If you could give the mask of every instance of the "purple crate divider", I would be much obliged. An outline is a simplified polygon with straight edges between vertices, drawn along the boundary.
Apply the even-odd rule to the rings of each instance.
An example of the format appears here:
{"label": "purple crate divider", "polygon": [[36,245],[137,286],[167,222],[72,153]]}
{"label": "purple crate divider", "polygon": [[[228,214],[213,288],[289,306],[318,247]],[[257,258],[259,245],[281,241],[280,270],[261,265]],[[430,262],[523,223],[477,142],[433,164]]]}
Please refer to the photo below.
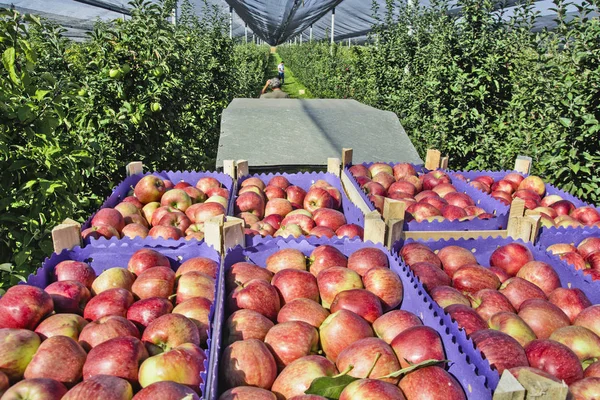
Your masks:
{"label": "purple crate divider", "polygon": [[[453,177],[452,183],[456,188],[458,192],[466,193],[473,199],[477,206],[481,207],[487,212],[496,214],[496,217],[488,220],[475,219],[470,221],[452,221],[446,220],[442,221],[422,222],[412,221],[405,223],[404,230],[411,231],[456,231],[479,230],[492,230],[505,229],[507,225],[509,208],[497,200]],[[349,171],[349,167],[345,167],[342,173],[346,174],[370,209],[375,210],[374,204],[370,201],[368,197],[360,188],[356,180]],[[419,174],[428,172],[424,167],[417,165],[413,165]],[[362,163],[367,167],[371,166],[374,163]],[[395,163],[387,163],[392,166]]]}
{"label": "purple crate divider", "polygon": [[[264,267],[268,257],[275,252],[284,248],[294,248],[300,250],[307,256],[319,245],[328,244],[338,248],[342,253],[349,255],[359,249],[366,247],[375,247],[387,253],[391,269],[398,274],[404,284],[404,297],[400,309],[409,311],[417,315],[422,319],[424,324],[436,329],[440,335],[444,344],[447,358],[451,361],[449,370],[462,386],[468,398],[475,400],[492,399],[492,390],[486,383],[487,376],[481,374],[481,369],[469,361],[469,356],[464,352],[449,329],[441,317],[443,312],[435,310],[435,304],[426,296],[423,288],[407,267],[402,264],[384,247],[378,244],[347,239],[343,241],[332,242],[322,238],[311,237],[306,239],[287,240],[283,239],[275,239],[261,243],[253,247],[244,249],[237,247],[229,251],[224,262],[224,271],[237,262],[248,261]],[[211,360],[211,364],[218,364],[221,345],[221,336],[214,338],[215,358]],[[216,385],[211,387],[209,400],[216,400],[219,391],[217,376],[210,381]],[[465,343],[473,347],[472,342],[465,338]],[[493,373],[487,365],[488,372]]]}
{"label": "purple crate divider", "polygon": [[[231,206],[231,199],[233,196],[233,179],[228,175],[222,173],[207,171],[195,172],[197,171],[163,171],[159,172],[149,172],[142,174],[133,175],[126,178],[114,188],[112,194],[105,200],[100,209],[109,207],[112,208],[122,201],[128,194],[129,190],[137,184],[141,178],[147,175],[154,175],[164,179],[169,179],[175,184],[183,180],[193,185],[201,178],[206,177],[212,177],[218,180],[230,193],[230,198],[228,201],[229,209]],[[99,245],[108,240],[102,237],[98,239],[86,239],[83,244]],[[91,221],[96,213],[93,213],[81,227],[82,231],[91,226]],[[119,239],[113,238],[108,241],[113,241]],[[226,210],[226,215],[228,215],[229,210]]]}
{"label": "purple crate divider", "polygon": [[[324,180],[340,191],[342,197],[341,204],[341,210],[344,214],[348,224],[355,224],[364,228],[364,215],[360,209],[353,203],[348,198],[342,187],[341,180],[333,174],[324,172],[306,172],[302,173],[276,173],[248,175],[238,179],[237,184],[239,190],[243,181],[254,176],[262,180],[265,185],[275,176],[285,176],[291,184],[298,186],[307,191],[312,184],[318,180]],[[246,246],[253,246],[265,241],[274,240],[272,236],[263,237],[259,235],[250,236],[246,234]],[[234,208],[237,197],[237,192],[233,198],[230,216],[235,213]],[[336,240],[334,237],[332,240]]]}
{"label": "purple crate divider", "polygon": [[[593,286],[576,276],[575,271],[563,263],[553,259],[550,255],[530,243],[526,243],[520,240],[492,238],[480,239],[455,239],[435,241],[431,240],[425,241],[408,239],[405,243],[419,242],[425,244],[432,250],[436,252],[447,246],[453,245],[471,249],[479,264],[483,266],[489,266],[489,260],[491,255],[498,247],[515,242],[522,244],[529,248],[533,255],[535,260],[547,263],[553,266],[559,277],[562,287],[575,287],[581,289],[593,304],[600,304],[600,293]],[[436,311],[441,312],[442,318],[450,328],[452,334],[459,339],[459,342],[471,357],[471,361],[477,366],[480,371],[489,371],[493,374],[485,374],[492,388],[496,387],[500,377],[495,371],[491,371],[489,364],[478,350],[472,347],[472,343],[465,333],[440,306],[432,300],[428,293],[424,295],[434,303]],[[404,244],[401,240],[394,244],[392,250],[394,254],[398,254]]]}
{"label": "purple crate divider", "polygon": [[[34,274],[29,275],[26,283],[43,289],[54,281],[53,275],[55,266],[60,262],[66,260],[73,260],[87,262],[94,270],[98,274],[109,268],[116,267],[126,268],[128,260],[134,252],[143,248],[151,248],[168,257],[172,268],[176,271],[183,261],[196,257],[204,257],[209,258],[217,262],[219,266],[216,282],[220,282],[222,278],[221,258],[218,252],[204,243],[200,244],[198,242],[191,244],[182,241],[176,242],[160,239],[156,239],[151,242],[140,238],[125,242],[112,243],[104,248],[89,246],[84,248],[76,247],[70,250],[64,250],[60,253],[53,253]],[[204,393],[207,380],[207,374],[210,367],[209,363],[212,344],[212,326],[208,332],[207,349],[204,350],[206,357],[204,364],[204,371],[201,376],[203,382],[200,386],[200,394]],[[215,300],[209,312],[209,319],[214,323],[218,322],[213,319],[216,315],[218,288],[215,284]]]}

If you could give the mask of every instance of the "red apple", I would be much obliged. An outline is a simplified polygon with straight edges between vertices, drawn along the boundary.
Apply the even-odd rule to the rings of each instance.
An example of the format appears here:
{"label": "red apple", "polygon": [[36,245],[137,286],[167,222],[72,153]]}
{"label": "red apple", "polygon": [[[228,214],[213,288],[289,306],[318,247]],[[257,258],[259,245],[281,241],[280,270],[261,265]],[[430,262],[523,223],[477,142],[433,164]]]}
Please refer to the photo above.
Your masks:
{"label": "red apple", "polygon": [[494,251],[490,257],[490,265],[499,267],[505,270],[509,275],[514,276],[519,272],[520,268],[528,262],[533,261],[533,256],[530,250],[524,245],[517,243],[511,243],[500,247]]}
{"label": "red apple", "polygon": [[170,267],[169,259],[157,251],[147,248],[142,248],[144,249],[137,250],[131,257],[128,263],[127,267],[129,271],[137,275],[141,274],[143,271],[153,267],[159,266]]}
{"label": "red apple", "polygon": [[146,238],[149,233],[149,229],[145,226],[141,224],[137,223],[132,223],[127,225],[123,228],[122,233],[123,237],[127,237],[132,239],[137,237]]}
{"label": "red apple", "polygon": [[429,291],[438,286],[448,286],[451,284],[451,280],[446,273],[445,273],[439,268],[434,264],[427,262],[418,262],[411,265],[411,269],[413,273],[417,276],[425,288],[425,289]]}
{"label": "red apple", "polygon": [[387,311],[396,308],[402,302],[403,296],[403,284],[397,274],[386,267],[375,267],[368,270],[363,277],[363,283],[366,289],[377,296],[382,303],[383,311]]}
{"label": "red apple", "polygon": [[530,299],[521,304],[518,315],[529,325],[536,335],[538,339],[548,339],[555,330],[565,326],[570,326],[570,319],[563,313],[561,309],[546,300],[536,299]]}
{"label": "red apple", "polygon": [[297,186],[291,185],[293,186],[288,186],[285,190],[287,197],[287,198],[291,203],[296,204],[302,204],[304,203],[304,199],[306,195],[306,191],[303,189]]}
{"label": "red apple", "polygon": [[297,298],[306,298],[319,302],[319,289],[317,284],[317,280],[312,274],[307,271],[292,269],[285,269],[279,271],[274,275],[271,283],[279,292],[281,304],[283,305]]}
{"label": "red apple", "polygon": [[332,267],[321,271],[317,276],[317,282],[323,307],[328,308],[334,300],[335,296],[339,293],[345,290],[356,289],[363,289],[363,284],[361,278],[355,271],[342,267]]}
{"label": "red apple", "polygon": [[532,175],[527,177],[519,184],[518,189],[524,189],[531,190],[536,193],[541,197],[543,197],[546,191],[544,181],[540,178],[536,176]]}
{"label": "red apple", "polygon": [[575,252],[569,252],[565,253],[559,254],[559,258],[564,261],[573,266],[574,270],[585,270],[591,267],[590,266],[581,255]]}
{"label": "red apple", "polygon": [[264,222],[270,225],[276,230],[280,229],[283,219],[280,215],[276,214],[271,214],[263,219],[263,223]]}
{"label": "red apple", "polygon": [[388,344],[392,343],[393,339],[401,333],[412,327],[423,325],[421,321],[416,315],[404,310],[393,310],[386,313],[373,322],[373,328],[377,336],[382,339]]}
{"label": "red apple", "polygon": [[225,215],[226,211],[225,207],[221,204],[216,202],[207,202],[203,203],[194,204],[187,209],[185,213],[192,223],[204,223],[208,220],[214,217],[221,215]]}
{"label": "red apple", "polygon": [[319,188],[311,188],[307,193],[304,199],[303,208],[307,210],[312,213],[318,209],[323,208],[332,208],[334,205],[333,199],[329,193],[325,189]]}
{"label": "red apple", "polygon": [[383,314],[381,302],[378,297],[369,291],[364,289],[352,289],[339,292],[335,297],[330,307],[331,314],[341,310],[346,310],[351,311],[360,316],[369,322],[372,323]]}
{"label": "red apple", "polygon": [[338,372],[334,364],[322,356],[313,355],[300,358],[289,365],[279,374],[273,383],[271,390],[274,393],[280,398],[290,399],[296,396],[304,395],[305,391],[309,388],[314,379],[321,377],[332,376]]}
{"label": "red apple", "polygon": [[90,290],[81,283],[77,281],[58,281],[47,286],[45,290],[51,296],[54,306],[54,310],[58,313],[69,313],[82,314],[86,304],[91,297]]}
{"label": "red apple", "polygon": [[295,214],[293,215],[289,215],[284,218],[281,222],[279,230],[287,226],[293,225],[297,225],[301,228],[302,234],[308,234],[312,231],[315,226],[315,221],[309,217],[305,215],[299,214]]}
{"label": "red apple", "polygon": [[153,297],[135,302],[127,311],[127,319],[133,322],[137,326],[140,331],[143,331],[148,324],[157,318],[173,311],[173,307],[170,301],[165,298]]}
{"label": "red apple", "polygon": [[334,231],[347,223],[346,219],[343,213],[339,211],[332,209],[325,208],[321,208],[316,210],[314,214],[314,220],[316,225],[330,228]]}
{"label": "red apple", "polygon": [[476,264],[472,264],[470,265],[465,265],[456,270],[452,276],[452,285],[458,290],[463,292],[474,293],[484,289],[496,289],[500,287],[501,283],[497,276],[486,268]]}
{"label": "red apple", "polygon": [[500,286],[499,290],[511,303],[516,310],[519,310],[522,303],[527,300],[532,299],[537,299],[546,300],[546,296],[542,290],[535,285],[521,278],[515,277],[516,278],[511,278],[506,281]]}
{"label": "red apple", "polygon": [[522,366],[529,366],[528,358],[522,346],[512,337],[502,332],[490,329],[485,329],[472,334],[471,338],[477,347],[483,354],[488,361],[491,367],[496,369],[500,375],[507,369]]}
{"label": "red apple", "polygon": [[530,366],[534,367],[549,373],[570,385],[572,383],[583,378],[583,370],[577,355],[570,349],[566,346],[556,341],[547,340],[535,340],[529,343],[525,348],[525,350]]}
{"label": "red apple", "polygon": [[338,228],[335,232],[335,234],[338,238],[342,238],[346,237],[350,238],[354,238],[359,237],[362,241],[364,234],[364,229],[356,224],[344,224]]}
{"label": "red apple", "polygon": [[111,339],[94,347],[88,354],[83,367],[83,378],[86,380],[96,375],[110,375],[119,377],[127,380],[132,384],[137,384],[138,378],[138,369],[140,365],[149,355],[140,340],[134,337],[120,337]]}
{"label": "red apple", "polygon": [[198,189],[205,193],[210,189],[213,188],[217,188],[221,187],[221,183],[216,179],[212,177],[203,177],[198,180],[195,186]]}
{"label": "red apple", "polygon": [[398,383],[398,378],[380,378],[400,369],[400,363],[392,347],[381,339],[373,337],[369,337],[356,341],[344,349],[338,356],[336,362],[338,370],[345,371],[352,366],[348,375],[358,378],[370,377],[374,379],[378,379],[393,384]]}
{"label": "red apple", "polygon": [[265,195],[269,201],[275,199],[286,199],[286,195],[285,190],[281,188],[276,186],[268,185],[265,189],[264,194],[265,192]]}
{"label": "red apple", "polygon": [[456,379],[442,368],[436,366],[432,366],[416,370],[403,377],[400,381],[398,385],[408,400],[466,400],[467,398],[462,388]]}
{"label": "red apple", "polygon": [[231,266],[227,271],[225,280],[227,293],[233,290],[239,285],[243,285],[253,279],[261,279],[269,283],[270,283],[273,276],[273,273],[267,269],[247,262],[240,262]]}
{"label": "red apple", "polygon": [[380,162],[376,162],[369,166],[368,169],[372,177],[373,176],[374,176],[381,172],[385,172],[391,175],[393,175],[393,168],[389,164]]}
{"label": "red apple", "polygon": [[532,261],[523,265],[517,274],[517,277],[523,278],[539,287],[548,296],[555,288],[561,287],[560,278],[553,268],[553,267],[546,263],[538,261]]}
{"label": "red apple", "polygon": [[191,343],[199,346],[200,340],[198,329],[194,322],[180,314],[171,313],[160,316],[149,324],[144,331],[141,339],[146,348],[151,356],[156,355],[169,350],[186,343]]}
{"label": "red apple", "polygon": [[580,312],[578,316],[574,319],[573,325],[581,326],[585,327],[589,329],[597,335],[600,335],[600,305],[592,305]]}
{"label": "red apple", "polygon": [[181,212],[169,212],[164,215],[160,218],[156,224],[157,226],[161,226],[172,227],[176,228],[182,232],[184,232],[188,229],[191,224],[191,220],[187,216]]}
{"label": "red apple", "polygon": [[132,286],[132,291],[135,296],[140,299],[145,299],[155,297],[169,298],[173,291],[175,283],[175,274],[170,267],[153,267],[142,272],[135,281]]}
{"label": "red apple", "polygon": [[371,268],[380,267],[389,268],[389,262],[386,253],[379,249],[370,247],[366,247],[356,251],[349,256],[347,267],[356,272],[361,276],[364,276]]}
{"label": "red apple", "polygon": [[57,281],[74,280],[81,283],[90,289],[93,282],[96,277],[96,273],[87,263],[71,260],[66,260],[57,264],[54,269],[54,274]]}
{"label": "red apple", "polygon": [[228,307],[231,312],[241,309],[248,309],[256,311],[273,321],[275,321],[280,308],[279,294],[273,285],[263,280],[259,279],[254,279],[241,286],[238,287],[228,295]]}
{"label": "red apple", "polygon": [[580,207],[571,212],[570,216],[576,219],[585,225],[590,226],[599,222],[600,222],[600,213],[594,208],[590,206],[583,206],[585,207]]}
{"label": "red apple", "polygon": [[388,189],[388,193],[398,192],[402,193],[406,193],[412,197],[413,196],[417,193],[417,190],[415,186],[411,183],[407,181],[401,180],[402,181],[398,181],[391,184]]}
{"label": "red apple", "polygon": [[34,379],[28,379],[17,383],[6,391],[2,397],[4,400],[17,400],[21,399],[36,400],[61,400],[67,392],[67,388],[61,383],[55,380],[46,378],[36,378]]}
{"label": "red apple", "polygon": [[227,190],[223,188],[216,188],[209,191],[209,193],[205,193],[198,189],[191,186],[186,187],[182,188],[185,193],[191,198],[192,204],[201,203],[207,200],[208,197],[214,194],[224,195],[223,197],[229,198],[229,194]]}
{"label": "red apple", "polygon": [[439,251],[437,255],[441,262],[443,268],[450,278],[452,278],[454,274],[460,267],[471,264],[477,264],[477,260],[471,251],[462,247],[453,245],[451,246],[446,246]]}
{"label": "red apple", "polygon": [[600,361],[596,361],[587,367],[584,371],[584,377],[588,378],[589,377],[593,377],[600,378]]}
{"label": "red apple", "polygon": [[362,176],[366,177],[370,177],[370,173],[368,168],[365,166],[361,164],[356,164],[358,165],[354,165],[349,168],[349,171],[354,178]]}
{"label": "red apple", "polygon": [[600,397],[600,378],[591,377],[587,378],[587,377],[573,383],[569,386],[569,393],[573,399],[595,399]]}
{"label": "red apple", "polygon": [[399,360],[401,368],[406,368],[413,364],[416,364],[426,360],[436,359],[441,361],[445,359],[444,347],[440,336],[433,328],[426,326],[415,326],[407,329],[400,333],[392,340],[391,345]]}
{"label": "red apple", "polygon": [[228,389],[233,387],[242,386],[254,386],[265,389],[270,389],[277,376],[277,367],[275,359],[268,348],[263,342],[256,339],[248,339],[233,343],[224,350],[220,360],[221,366],[221,373],[223,377],[224,385]]}
{"label": "red apple", "polygon": [[96,375],[78,384],[67,393],[62,399],[63,400],[105,399],[118,400],[132,400],[133,392],[131,384],[125,380],[111,375]]}
{"label": "red apple", "polygon": [[584,258],[586,258],[593,253],[600,250],[600,237],[588,237],[580,242],[577,247],[578,253]]}
{"label": "red apple", "polygon": [[84,310],[84,318],[93,321],[98,319],[104,316],[115,315],[126,317],[127,309],[132,305],[134,300],[131,292],[121,288],[117,288],[113,289],[107,290],[92,298],[87,304]]}
{"label": "red apple", "polygon": [[163,195],[160,200],[162,206],[167,206],[172,208],[183,212],[192,205],[192,200],[190,196],[182,189],[173,188],[175,189],[170,190]]}
{"label": "red apple", "polygon": [[291,269],[306,270],[306,258],[302,252],[296,249],[290,248],[285,248],[274,253],[269,256],[266,261],[266,269],[274,273],[276,273],[284,269]]}
{"label": "red apple", "polygon": [[121,238],[120,234],[114,227],[106,225],[100,225],[98,226],[93,226],[89,228],[82,231],[82,237],[85,241],[85,239],[92,238],[97,240],[102,237],[106,239],[111,239],[112,237]]}
{"label": "red apple", "polygon": [[150,357],[144,361],[140,367],[138,376],[140,385],[144,388],[156,382],[163,381],[171,381],[185,385],[197,391],[202,381],[200,374],[204,371],[204,363],[207,358],[205,352],[195,345],[190,343],[186,343],[172,350]]}
{"label": "red apple", "polygon": [[444,311],[448,313],[458,324],[459,328],[464,329],[468,336],[475,332],[488,328],[487,323],[483,319],[476,311],[469,307],[461,304],[452,304],[454,305],[447,306]]}
{"label": "red apple", "polygon": [[502,191],[512,195],[517,189],[519,185],[512,181],[504,179],[501,179],[493,184],[491,187],[492,192],[493,191]]}
{"label": "red apple", "polygon": [[27,380],[31,379],[42,378],[53,379],[69,387],[73,386],[81,379],[83,366],[86,359],[86,352],[76,341],[71,338],[63,336],[55,336],[45,340],[40,346],[25,371],[24,376]]}
{"label": "red apple", "polygon": [[33,330],[46,315],[50,314],[53,310],[53,301],[51,296],[46,292],[34,286],[26,285],[17,285],[8,289],[0,299],[0,328],[28,329]]}
{"label": "red apple", "polygon": [[183,233],[180,229],[170,226],[157,225],[150,229],[147,236],[154,238],[172,239],[177,240],[183,237]]}
{"label": "red apple", "polygon": [[574,211],[576,207],[570,201],[566,200],[559,200],[559,201],[552,203],[549,207],[553,209],[558,215],[569,215]]}
{"label": "red apple", "polygon": [[277,322],[281,323],[289,321],[304,321],[318,329],[325,319],[330,315],[329,311],[324,308],[318,303],[312,300],[304,298],[300,298],[290,301],[282,307],[277,317]]}
{"label": "red apple", "polygon": [[319,238],[323,237],[332,238],[336,236],[336,231],[335,233],[332,229],[325,227],[315,227],[307,234],[310,236],[314,236]]}
{"label": "red apple", "polygon": [[103,208],[98,211],[94,216],[91,221],[91,226],[111,226],[120,232],[125,225],[124,219],[122,214],[117,210],[110,208]]}
{"label": "red apple", "polygon": [[316,277],[322,270],[335,266],[342,267],[347,267],[347,258],[343,253],[334,247],[329,245],[323,245],[315,248],[308,259],[310,272]]}
{"label": "red apple", "polygon": [[173,314],[179,314],[184,316],[191,320],[196,325],[198,329],[201,346],[205,346],[208,337],[208,333],[210,322],[209,317],[212,304],[210,300],[203,297],[195,297],[181,303],[175,307],[172,311]]}
{"label": "red apple", "polygon": [[483,289],[470,296],[471,300],[471,305],[482,318],[484,321],[488,321],[492,316],[499,312],[509,312],[516,313],[516,311],[507,298],[498,291],[491,289]]}
{"label": "red apple", "polygon": [[153,400],[157,399],[166,400],[198,400],[200,399],[194,390],[184,385],[169,381],[161,381],[152,384],[143,389],[134,396],[132,400]]}
{"label": "red apple", "polygon": [[592,304],[585,294],[579,288],[557,288],[548,295],[548,300],[553,304],[559,307],[569,318],[572,324],[577,317],[583,310],[592,305]]}
{"label": "red apple", "polygon": [[499,201],[505,205],[510,205],[512,201],[512,198],[510,194],[506,192],[502,191],[494,191],[489,195],[493,198]]}
{"label": "red apple", "polygon": [[213,302],[215,298],[215,279],[199,271],[191,271],[180,276],[178,280],[176,294],[176,305],[195,297],[204,297]]}
{"label": "red apple", "polygon": [[387,191],[390,186],[395,182],[395,180],[392,174],[391,174],[387,172],[383,171],[378,173],[371,178],[373,182],[378,183]]}
{"label": "red apple", "polygon": [[79,336],[79,342],[83,348],[87,351],[94,347],[111,339],[129,336],[140,339],[139,331],[133,323],[123,317],[111,315],[103,317],[86,325]]}
{"label": "red apple", "polygon": [[[359,379],[346,386],[340,395],[339,400],[406,400],[401,390],[395,385],[376,379]],[[293,400],[313,400],[308,398],[304,399],[303,397],[294,397]],[[320,400],[318,398],[314,398],[314,400]]]}
{"label": "red apple", "polygon": [[129,203],[134,204],[137,208],[141,210],[143,208],[144,204],[143,204],[134,196],[127,196],[121,201],[124,203]]}
{"label": "red apple", "polygon": [[255,311],[247,309],[241,309],[231,314],[225,323],[225,330],[224,345],[227,346],[237,341],[251,339],[257,339],[263,342],[268,332],[274,325],[274,323],[263,315]]}
{"label": "red apple", "polygon": [[34,331],[44,340],[49,337],[58,336],[66,336],[78,341],[81,332],[88,323],[84,318],[79,315],[73,314],[55,314],[43,320]]}
{"label": "red apple", "polygon": [[177,270],[175,274],[176,278],[188,272],[194,271],[198,271],[210,276],[215,279],[217,278],[218,264],[214,260],[204,257],[194,257],[182,263]]}
{"label": "red apple", "polygon": [[293,210],[291,203],[287,200],[282,198],[274,198],[267,202],[265,207],[264,216],[268,216],[274,214],[279,215],[284,218],[287,214]]}
{"label": "red apple", "polygon": [[489,327],[494,330],[497,330],[510,336],[518,342],[523,347],[533,340],[537,339],[536,335],[523,319],[521,319],[516,313],[503,311],[504,312],[499,312],[491,316],[488,321]]}
{"label": "red apple", "polygon": [[440,260],[437,255],[426,246],[422,244],[418,243],[410,243],[403,246],[401,250],[400,254],[406,264],[410,266],[418,262],[428,262],[433,264],[439,268],[442,268],[442,264]]}
{"label": "red apple", "polygon": [[267,346],[273,355],[277,364],[278,368],[282,369],[299,358],[317,353],[319,336],[317,330],[310,324],[300,321],[291,321],[280,323],[272,327],[266,335],[264,341]]}
{"label": "red apple", "polygon": [[343,309],[331,314],[324,322],[319,329],[320,335],[321,346],[326,356],[329,360],[337,360],[338,355],[346,348],[356,341],[364,338],[373,336],[373,332],[369,323],[361,317],[350,311]]}
{"label": "red apple", "polygon": [[428,221],[433,217],[442,216],[441,211],[435,207],[429,204],[425,203],[416,203],[409,206],[406,210],[417,222]]}

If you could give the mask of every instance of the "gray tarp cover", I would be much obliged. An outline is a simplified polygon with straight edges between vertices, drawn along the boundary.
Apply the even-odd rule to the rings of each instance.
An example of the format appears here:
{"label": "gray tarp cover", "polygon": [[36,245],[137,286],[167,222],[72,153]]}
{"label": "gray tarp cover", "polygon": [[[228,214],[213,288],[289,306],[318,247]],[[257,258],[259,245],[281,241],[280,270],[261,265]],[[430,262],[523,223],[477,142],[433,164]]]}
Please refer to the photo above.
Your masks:
{"label": "gray tarp cover", "polygon": [[[353,38],[359,41],[363,41],[375,22],[372,9],[373,3],[377,3],[380,15],[385,11],[386,0],[206,0],[208,4],[215,5],[228,14],[231,6],[234,10],[233,23],[233,32],[235,37],[243,37],[245,33],[245,25],[248,25],[249,35],[255,33],[257,37],[273,45],[283,43],[302,34],[302,41],[309,41],[309,28],[313,25],[313,38],[317,40],[329,37],[332,11],[335,7],[335,41]],[[85,32],[90,30],[96,20],[110,20],[126,16],[130,7],[127,0],[0,0],[0,7],[13,7],[20,11],[38,14],[59,23],[68,29],[68,35],[75,38],[85,38]],[[541,13],[537,28],[552,27],[556,13],[552,9],[555,5],[549,0],[535,2],[535,9]],[[205,0],[190,0],[199,15],[203,12]],[[577,12],[576,4],[581,4],[582,0],[576,0],[566,8],[569,14],[573,15]],[[514,5],[516,0],[509,0],[499,3]],[[429,5],[429,1],[425,0],[420,4]],[[512,15],[509,7],[506,17]]]}

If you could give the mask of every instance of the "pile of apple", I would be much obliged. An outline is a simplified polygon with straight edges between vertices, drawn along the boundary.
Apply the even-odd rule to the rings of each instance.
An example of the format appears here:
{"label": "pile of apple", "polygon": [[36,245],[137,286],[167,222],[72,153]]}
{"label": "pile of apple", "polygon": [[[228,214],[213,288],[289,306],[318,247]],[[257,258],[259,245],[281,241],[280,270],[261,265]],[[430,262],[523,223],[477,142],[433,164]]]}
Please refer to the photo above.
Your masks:
{"label": "pile of apple", "polygon": [[536,373],[567,383],[575,395],[591,390],[600,396],[600,353],[600,305],[593,305],[581,290],[574,288],[562,288],[556,271],[548,264],[535,260],[529,249],[518,243],[512,243],[499,247],[491,254],[488,267],[480,266],[471,250],[458,246],[447,246],[435,253],[425,245],[415,242],[404,246],[400,253],[405,262],[419,278],[431,296],[458,324],[470,337],[492,366],[501,374],[507,368],[516,376],[523,368],[533,369]]}
{"label": "pile of apple", "polygon": [[441,171],[432,171],[419,176],[413,166],[407,163],[400,163],[393,166],[383,163],[374,163],[368,168],[362,164],[354,165],[348,169],[378,211],[383,212],[384,198],[388,198],[405,203],[407,212],[418,222],[426,221],[430,222],[435,220],[466,221],[477,218],[482,219],[495,218],[494,214],[487,212],[476,204],[470,196],[464,193],[460,193],[453,185],[449,175]]}
{"label": "pile of apple", "polygon": [[56,265],[54,273],[56,280],[43,290],[27,284],[11,287],[0,300],[0,394],[2,400],[14,400],[26,398],[30,400],[89,400],[94,399],[129,400],[151,400],[173,398],[197,399],[201,383],[200,373],[204,371],[205,351],[209,328],[209,312],[213,301],[218,264],[209,258],[198,257],[187,260],[174,272],[167,257],[151,249],[141,249],[132,255],[126,268],[110,268],[97,275],[87,263],[68,260]]}
{"label": "pile of apple", "polygon": [[315,379],[343,373],[358,379],[346,386],[341,393],[341,400],[378,399],[383,400],[449,399],[466,399],[461,385],[440,365],[418,369],[399,378],[385,376],[402,368],[427,360],[445,360],[445,353],[441,337],[433,328],[423,325],[420,319],[412,313],[397,309],[403,298],[403,285],[397,274],[390,270],[386,253],[376,248],[361,248],[347,257],[335,247],[324,245],[315,248],[308,260],[300,250],[288,248],[277,251],[268,257],[265,267],[246,262],[235,263],[226,271],[227,309],[230,314],[224,327],[223,350],[220,360],[220,374],[224,392],[219,400],[270,399],[326,399],[313,393],[311,397],[305,394]]}
{"label": "pile of apple", "polygon": [[[470,180],[470,185],[492,196],[506,205],[510,205],[514,198],[524,199],[526,208],[541,216],[541,223],[543,227],[567,227],[600,226],[600,213],[594,208],[590,206],[577,207],[570,201],[564,199],[558,195],[546,195],[546,184],[539,176],[532,176],[524,177],[518,173],[514,172],[506,174],[501,180],[495,181],[491,176],[482,175]],[[460,174],[456,174],[458,179],[467,180]]]}
{"label": "pile of apple", "polygon": [[299,186],[292,185],[285,176],[273,176],[266,186],[259,177],[251,177],[244,180],[241,184],[235,204],[236,216],[245,221],[245,234],[278,237],[293,237],[297,238],[303,235],[331,238],[335,236],[352,238],[357,236],[363,239],[363,228],[355,224],[348,224],[343,212],[339,211],[342,205],[342,196],[339,190],[324,180],[319,180],[312,184],[307,192]]}
{"label": "pile of apple", "polygon": [[229,192],[217,179],[210,177],[204,177],[199,179],[194,186],[187,182],[182,181],[174,184],[169,180],[164,180],[154,175],[146,175],[138,182],[133,190],[133,194],[124,198],[122,202],[118,204],[113,208],[103,208],[94,215],[91,222],[91,227],[83,231],[82,235],[84,239],[91,237],[96,239],[103,237],[107,239],[129,237],[177,239],[181,238],[202,240],[204,236],[204,225],[205,221],[215,216],[226,214]]}
{"label": "pile of apple", "polygon": [[584,274],[590,276],[592,280],[600,280],[600,237],[588,237],[580,242],[576,248],[573,244],[567,243],[558,243],[547,247],[547,250],[553,254],[558,256],[562,260],[573,266],[574,270],[582,270]]}

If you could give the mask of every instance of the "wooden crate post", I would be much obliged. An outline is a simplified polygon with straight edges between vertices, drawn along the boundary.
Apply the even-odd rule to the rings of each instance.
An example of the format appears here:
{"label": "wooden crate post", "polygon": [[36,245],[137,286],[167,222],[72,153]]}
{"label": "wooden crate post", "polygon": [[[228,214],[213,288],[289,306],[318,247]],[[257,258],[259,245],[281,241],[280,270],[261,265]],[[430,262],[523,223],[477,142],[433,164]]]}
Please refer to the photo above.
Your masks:
{"label": "wooden crate post", "polygon": [[523,156],[524,155],[520,155],[516,157],[515,163],[514,170],[521,173],[525,174],[529,174],[531,169],[532,159],[531,157]]}
{"label": "wooden crate post", "polygon": [[386,225],[378,211],[371,211],[365,215],[364,241],[370,241],[374,243],[379,243],[384,244],[385,238]]}
{"label": "wooden crate post", "polygon": [[383,215],[384,221],[387,227],[386,247],[391,249],[394,243],[402,237],[405,217],[405,211],[406,207],[404,202],[385,198],[384,202]]}
{"label": "wooden crate post", "polygon": [[366,201],[364,200],[359,191],[354,184],[353,180],[354,178],[350,177],[345,173],[340,173],[341,181],[344,189],[349,199],[366,215],[372,211]]}
{"label": "wooden crate post", "polygon": [[340,166],[341,162],[339,158],[328,158],[327,161],[327,172],[331,173],[338,177],[340,177]]}
{"label": "wooden crate post", "polygon": [[450,157],[446,156],[442,158],[441,159],[440,164],[440,168],[443,169],[448,169],[449,158]]}
{"label": "wooden crate post", "polygon": [[[523,218],[525,213],[525,201],[519,198],[515,198],[512,202],[509,214],[507,230],[507,236],[517,239],[523,237],[523,231],[521,226],[523,222]],[[528,240],[530,233],[526,235]]]}
{"label": "wooden crate post", "polygon": [[126,176],[130,176],[138,174],[143,174],[143,163],[140,161],[136,161],[134,162],[130,162],[130,163],[126,165]]}
{"label": "wooden crate post", "polygon": [[54,251],[58,253],[65,249],[71,249],[76,246],[80,246],[82,238],[81,235],[81,225],[72,219],[66,219],[52,230],[52,236]]}
{"label": "wooden crate post", "polygon": [[545,400],[565,400],[569,393],[568,386],[563,382],[559,383],[555,381],[539,375],[527,370],[520,371],[518,381],[523,386],[527,393],[526,399]]}
{"label": "wooden crate post", "polygon": [[493,400],[525,400],[525,389],[513,375],[506,369],[503,373],[496,389],[493,396]]}
{"label": "wooden crate post", "polygon": [[237,179],[241,178],[241,177],[249,175],[249,165],[247,160],[239,160],[236,162],[237,172]]}
{"label": "wooden crate post", "polygon": [[351,148],[343,148],[342,151],[342,160],[341,158],[342,164],[342,169],[346,166],[352,164],[353,154],[353,149]]}
{"label": "wooden crate post", "polygon": [[223,232],[224,216],[220,215],[212,218],[206,221],[204,225],[204,238],[206,243],[211,246],[220,253],[224,252],[223,251]]}
{"label": "wooden crate post", "polygon": [[441,155],[440,151],[433,149],[428,149],[427,151],[425,164],[425,168],[429,170],[436,170],[440,168],[440,165]]}
{"label": "wooden crate post", "polygon": [[236,168],[234,160],[224,160],[223,163],[223,172],[228,175],[233,179],[235,180],[236,178]]}
{"label": "wooden crate post", "polygon": [[225,251],[238,245],[245,247],[244,220],[239,218],[228,216],[223,226],[223,250]]}

